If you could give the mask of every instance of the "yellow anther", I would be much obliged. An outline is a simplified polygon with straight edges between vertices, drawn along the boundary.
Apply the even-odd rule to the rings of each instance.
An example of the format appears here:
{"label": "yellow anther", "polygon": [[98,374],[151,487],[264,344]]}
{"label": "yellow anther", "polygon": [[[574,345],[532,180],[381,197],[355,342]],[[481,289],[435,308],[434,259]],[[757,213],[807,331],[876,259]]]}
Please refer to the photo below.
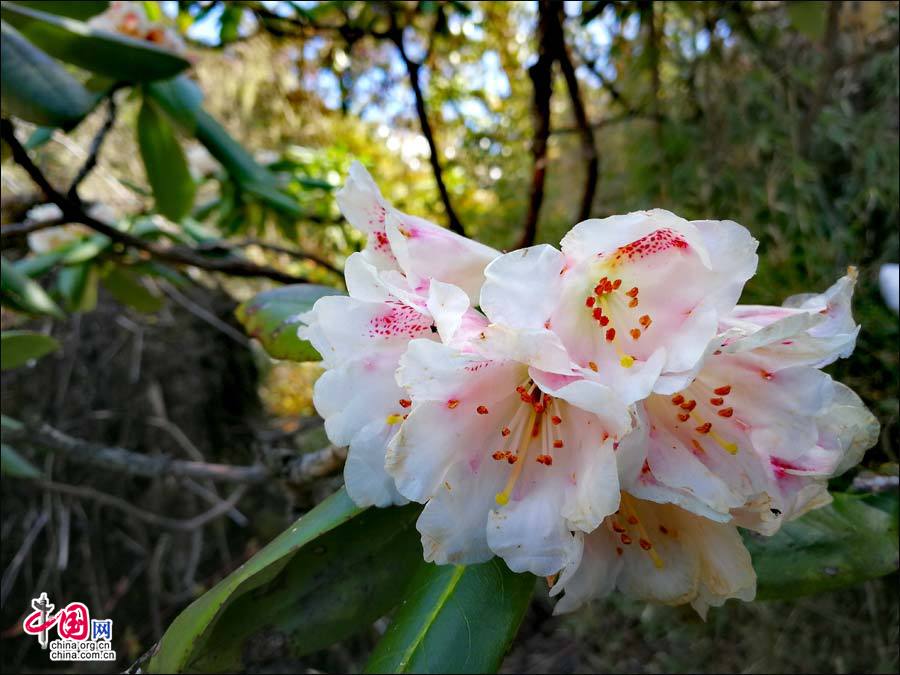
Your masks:
{"label": "yellow anther", "polygon": [[634,365],[635,359],[631,355],[626,355],[620,358],[620,365],[625,368],[630,368]]}
{"label": "yellow anther", "polygon": [[386,423],[389,425],[394,425],[402,422],[404,418],[402,415],[396,414],[389,414],[386,419]]}
{"label": "yellow anther", "polygon": [[501,506],[506,505],[509,500],[509,496],[506,492],[496,493],[495,499],[496,503]]}

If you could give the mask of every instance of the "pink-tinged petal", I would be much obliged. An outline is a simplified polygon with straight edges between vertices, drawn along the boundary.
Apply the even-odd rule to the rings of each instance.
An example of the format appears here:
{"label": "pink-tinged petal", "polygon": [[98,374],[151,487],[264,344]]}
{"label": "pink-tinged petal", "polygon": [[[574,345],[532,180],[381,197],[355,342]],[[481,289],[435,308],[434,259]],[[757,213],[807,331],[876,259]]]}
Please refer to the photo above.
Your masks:
{"label": "pink-tinged petal", "polygon": [[348,257],[344,267],[345,281],[350,296],[357,300],[379,303],[392,299],[392,290],[381,277],[377,268],[369,262],[362,253],[357,252]]}
{"label": "pink-tinged petal", "polygon": [[397,386],[394,377],[399,354],[372,355],[348,362],[342,366],[327,370],[315,383],[313,399],[316,409],[325,421],[325,429],[330,441],[338,446],[348,446],[357,433],[373,421],[387,421],[390,415],[402,416],[405,412],[399,401],[406,398],[405,392]]}
{"label": "pink-tinged petal", "polygon": [[583,537],[583,550],[582,555],[564,568],[550,592],[551,597],[557,595],[564,591],[563,597],[556,603],[553,613],[557,615],[573,611],[590,601],[604,597],[614,590],[623,565],[623,558],[616,553],[615,535],[605,528],[600,528],[589,535]]}
{"label": "pink-tinged petal", "polygon": [[485,282],[481,291],[480,306],[490,320],[513,328],[528,329],[545,329],[545,323],[551,316],[556,306],[561,286],[560,274],[566,263],[561,253],[549,245],[537,245],[502,255],[485,268]]}
{"label": "pink-tinged petal", "polygon": [[484,268],[500,254],[495,249],[447,230],[425,220],[393,210],[387,216],[386,233],[399,267],[414,285],[422,280],[434,279],[457,286],[463,290],[473,302],[477,301],[484,279]]}
{"label": "pink-tinged petal", "polygon": [[504,479],[501,466],[493,462],[483,462],[474,467],[469,462],[463,461],[451,466],[417,521],[417,528],[420,533],[425,561],[440,564],[474,564],[486,561],[494,556],[487,543],[486,526],[489,511],[493,505],[495,493],[502,487]]}
{"label": "pink-tinged petal", "polygon": [[383,507],[406,504],[407,500],[399,494],[392,479],[385,470],[385,454],[390,440],[396,432],[396,427],[380,419],[370,423],[360,430],[351,441],[344,469],[344,478],[347,491],[352,500],[359,506],[370,506]]}
{"label": "pink-tinged petal", "polygon": [[757,249],[758,243],[744,227],[732,221],[705,221],[691,221],[692,225],[699,231],[710,260],[712,271],[714,275],[713,290],[710,296],[718,313],[724,314],[732,310],[740,297],[745,283],[755,274],[758,263]]}
{"label": "pink-tinged petal", "polygon": [[731,598],[752,601],[756,594],[756,576],[749,553],[744,545],[741,537],[734,526],[717,523],[685,514],[681,518],[683,531],[702,552],[700,559],[701,567],[698,595],[690,602],[699,615],[705,619],[709,607],[718,607]]}
{"label": "pink-tinged petal", "polygon": [[462,324],[464,318],[470,307],[469,297],[458,287],[435,280],[431,280],[429,286],[426,306],[433,320],[441,340],[447,343],[451,342],[456,335]]}
{"label": "pink-tinged petal", "polygon": [[531,367],[529,373],[533,381],[545,392],[565,401],[582,410],[596,415],[603,428],[615,441],[624,436],[631,430],[633,424],[631,415],[627,406],[610,387],[588,380],[572,377],[564,377]]}
{"label": "pink-tinged petal", "polygon": [[556,334],[542,327],[533,329],[513,329],[501,324],[492,324],[482,330],[477,339],[472,341],[471,349],[489,359],[504,360],[514,360],[547,371],[567,375],[575,373],[574,366],[561,342]]}
{"label": "pink-tinged petal", "polygon": [[388,268],[396,266],[396,261],[385,231],[385,220],[390,208],[370,175],[359,162],[353,161],[345,185],[335,193],[335,197],[342,214],[353,227],[368,234],[368,239],[365,254],[372,264],[379,268]]}
{"label": "pink-tinged petal", "polygon": [[[584,532],[590,532],[600,525],[604,518],[614,512],[619,506],[620,488],[614,447],[616,443],[610,436],[603,441],[603,433],[599,433],[599,424],[592,425],[595,433],[591,433],[591,425],[583,424],[577,428],[582,434],[581,442],[571,448],[572,455],[567,468],[571,467],[571,479],[575,486],[566,490],[566,499],[562,506],[560,513],[566,520],[569,528]],[[574,417],[583,414],[570,407],[570,415]]]}

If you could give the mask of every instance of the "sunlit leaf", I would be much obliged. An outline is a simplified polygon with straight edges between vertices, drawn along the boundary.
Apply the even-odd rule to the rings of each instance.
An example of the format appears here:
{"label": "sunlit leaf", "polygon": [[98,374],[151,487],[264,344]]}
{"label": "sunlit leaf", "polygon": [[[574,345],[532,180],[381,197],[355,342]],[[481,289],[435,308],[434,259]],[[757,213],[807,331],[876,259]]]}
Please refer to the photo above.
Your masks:
{"label": "sunlit leaf", "polygon": [[11,330],[0,333],[0,369],[6,370],[22,366],[30,361],[41,357],[58,349],[60,344],[53,337],[32,331],[22,330]]}
{"label": "sunlit leaf", "polygon": [[153,313],[162,308],[164,301],[162,297],[150,291],[148,287],[142,283],[139,275],[121,267],[113,267],[102,279],[103,285],[117,301],[144,313]]}
{"label": "sunlit leaf", "polygon": [[321,360],[320,356],[308,341],[300,339],[297,335],[300,315],[310,310],[318,299],[325,296],[340,294],[335,288],[306,284],[285,286],[261,293],[237,308],[236,315],[247,333],[259,340],[270,356],[274,358],[298,361],[312,361]]}
{"label": "sunlit leaf", "polygon": [[181,146],[170,123],[159,111],[153,101],[145,98],[138,116],[137,129],[138,142],[148,180],[152,188],[157,210],[171,220],[178,221],[189,212],[192,206],[196,189],[196,185],[191,175]]}
{"label": "sunlit leaf", "polygon": [[4,258],[0,258],[0,270],[3,274],[0,278],[0,297],[4,303],[20,311],[35,314],[47,314],[59,318],[64,318],[65,314],[43,289],[39,284],[15,269],[14,265]]}

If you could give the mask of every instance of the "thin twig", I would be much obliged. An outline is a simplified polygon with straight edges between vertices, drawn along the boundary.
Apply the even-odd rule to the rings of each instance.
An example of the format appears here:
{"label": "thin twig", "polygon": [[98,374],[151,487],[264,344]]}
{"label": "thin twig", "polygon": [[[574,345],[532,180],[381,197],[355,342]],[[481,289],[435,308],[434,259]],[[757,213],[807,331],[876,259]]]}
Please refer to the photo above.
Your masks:
{"label": "thin twig", "polygon": [[10,240],[26,236],[30,233],[45,229],[62,225],[67,222],[63,217],[39,221],[27,221],[20,223],[11,223],[0,226],[0,245],[5,246]]}
{"label": "thin twig", "polygon": [[115,89],[107,96],[107,117],[92,141],[87,159],[78,172],[70,185],[67,194],[68,199],[76,203],[80,203],[80,198],[78,194],[78,187],[89,174],[97,164],[99,153],[105,139],[115,123],[117,110],[114,98]]}
{"label": "thin twig", "polygon": [[64,218],[69,222],[79,222],[121,244],[144,252],[157,259],[174,264],[192,266],[207,270],[220,272],[239,277],[264,277],[283,283],[291,284],[308,283],[307,279],[285,273],[270,267],[260,266],[246,260],[207,258],[188,248],[177,246],[163,248],[155,244],[123,231],[88,214],[82,207],[56,190],[30,158],[27,152],[15,136],[13,124],[10,120],[4,119],[0,122],[0,135],[9,146],[14,160],[23,167],[32,179],[45,194],[49,201],[57,205],[63,212]]}
{"label": "thin twig", "polygon": [[568,52],[562,27],[562,5],[558,5],[558,22],[560,26],[557,54],[561,70],[565,79],[571,102],[574,116],[582,137],[582,151],[585,161],[585,181],[577,221],[583,221],[589,217],[593,202],[599,174],[599,157],[596,147],[593,131],[590,126],[580,90],[576,72]]}
{"label": "thin twig", "polygon": [[314,254],[270,243],[254,238],[247,238],[234,242],[211,242],[207,244],[200,245],[197,249],[202,251],[213,250],[227,250],[230,248],[243,248],[254,246],[266,250],[287,255],[300,260],[308,260],[318,265],[343,278],[343,271],[323,258]]}
{"label": "thin twig", "polygon": [[401,58],[405,64],[415,99],[415,106],[421,128],[429,147],[429,158],[436,184],[448,218],[449,229],[464,236],[465,230],[452,205],[449,193],[444,182],[442,170],[439,159],[439,152],[429,120],[426,105],[419,78],[419,72],[422,64],[413,61],[408,55],[404,46],[402,29],[395,25],[389,33],[389,38],[395,45]]}
{"label": "thin twig", "polygon": [[550,130],[550,102],[552,94],[552,68],[557,48],[557,34],[558,16],[551,0],[540,0],[538,20],[538,59],[528,70],[533,86],[533,110],[535,125],[535,131],[532,146],[533,167],[529,203],[522,236],[518,244],[519,248],[531,246],[536,239],[538,219],[544,196],[544,188],[547,164],[547,153]]}

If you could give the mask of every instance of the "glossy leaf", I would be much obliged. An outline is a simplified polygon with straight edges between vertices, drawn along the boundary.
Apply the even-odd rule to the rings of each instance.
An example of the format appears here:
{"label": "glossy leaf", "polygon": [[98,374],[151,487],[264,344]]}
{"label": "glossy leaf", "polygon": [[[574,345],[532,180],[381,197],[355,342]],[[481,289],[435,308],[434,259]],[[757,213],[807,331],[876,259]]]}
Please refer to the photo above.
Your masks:
{"label": "glossy leaf", "polygon": [[98,96],[90,93],[58,63],[32,44],[17,31],[3,22],[0,43],[0,76],[2,80],[2,106],[5,113],[39,125],[71,129],[97,104]]}
{"label": "glossy leaf", "polygon": [[191,65],[185,58],[151,43],[122,35],[94,29],[84,22],[27,7],[11,2],[3,2],[0,14],[5,21],[14,26],[30,41],[52,56],[95,73],[120,81],[135,82],[144,82],[172,77]]}
{"label": "glossy leaf", "polygon": [[20,311],[35,314],[47,314],[59,318],[64,318],[65,314],[43,289],[39,284],[15,269],[14,265],[5,259],[0,259],[0,295],[4,303]]}
{"label": "glossy leaf", "polygon": [[183,151],[167,118],[161,114],[152,100],[145,99],[138,116],[137,129],[138,142],[148,180],[152,188],[157,210],[169,219],[177,222],[189,212],[193,204],[196,186],[189,170]]}
{"label": "glossy leaf", "polygon": [[38,469],[13,448],[4,443],[0,445],[0,474],[11,477],[28,478],[38,478],[43,475]]}
{"label": "glossy leaf", "polygon": [[79,0],[75,2],[68,0],[16,0],[15,4],[44,12],[80,20],[86,20],[106,10],[110,3],[103,0]]}
{"label": "glossy leaf", "polygon": [[500,559],[495,559],[486,563],[469,566],[424,566],[411,581],[404,603],[398,610],[390,626],[368,661],[365,672],[376,673],[469,673],[496,672],[516,633],[528,606],[535,584],[535,577],[529,574],[514,574]]}
{"label": "glossy leaf", "polygon": [[320,297],[341,294],[334,288],[308,284],[289,285],[261,293],[238,307],[235,313],[247,333],[251,336],[258,339],[269,355],[274,358],[296,361],[316,361],[322,358],[308,341],[300,339],[296,334],[299,324],[299,315],[309,311]]}
{"label": "glossy leaf", "polygon": [[70,312],[90,312],[96,307],[97,301],[99,276],[97,266],[89,262],[84,262],[79,264],[64,266],[59,272],[57,278],[57,287],[62,298],[66,310]]}
{"label": "glossy leaf", "polygon": [[11,330],[0,333],[0,346],[2,346],[2,353],[0,353],[0,369],[6,370],[22,366],[33,359],[37,359],[58,349],[60,344],[53,337],[32,331],[22,330]]}
{"label": "glossy leaf", "polygon": [[245,669],[240,661],[247,647],[264,636],[277,635],[291,656],[299,656],[321,648],[368,625],[400,601],[399,588],[421,565],[421,550],[414,523],[420,508],[415,505],[399,508],[366,510],[355,506],[343,488],[313,509],[238,569],[182,612],[169,627],[148,667],[148,672],[231,672]]}
{"label": "glossy leaf", "polygon": [[103,277],[102,282],[104,286],[116,300],[137,310],[144,313],[153,313],[161,309],[164,303],[163,298],[149,290],[141,281],[140,277],[129,270],[118,267],[114,267]]}
{"label": "glossy leaf", "polygon": [[778,534],[768,538],[745,532],[745,541],[751,553],[758,578],[757,600],[797,597],[845,587],[898,570],[898,494],[867,497],[836,493],[832,504],[809,513],[797,520],[784,525]]}

